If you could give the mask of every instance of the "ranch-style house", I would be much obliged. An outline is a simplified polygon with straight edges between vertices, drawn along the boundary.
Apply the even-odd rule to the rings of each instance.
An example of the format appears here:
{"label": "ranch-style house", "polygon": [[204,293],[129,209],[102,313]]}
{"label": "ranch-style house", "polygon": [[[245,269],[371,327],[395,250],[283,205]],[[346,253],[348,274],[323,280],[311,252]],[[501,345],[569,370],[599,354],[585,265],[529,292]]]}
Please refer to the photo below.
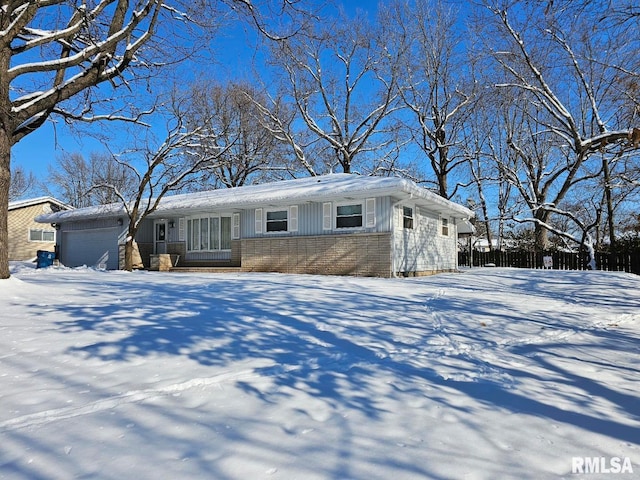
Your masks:
{"label": "ranch-style house", "polygon": [[[319,176],[203,192],[165,196],[158,208],[142,222],[135,240],[142,267],[155,270],[198,268],[291,273],[326,274],[388,277],[396,275],[409,276],[457,270],[457,235],[473,230],[469,222],[474,213],[465,207],[445,199],[407,179],[345,174]],[[128,220],[123,204],[112,204],[40,215],[37,220],[56,228],[56,250],[61,264],[70,267],[86,265],[104,269],[122,269],[125,234]]]}

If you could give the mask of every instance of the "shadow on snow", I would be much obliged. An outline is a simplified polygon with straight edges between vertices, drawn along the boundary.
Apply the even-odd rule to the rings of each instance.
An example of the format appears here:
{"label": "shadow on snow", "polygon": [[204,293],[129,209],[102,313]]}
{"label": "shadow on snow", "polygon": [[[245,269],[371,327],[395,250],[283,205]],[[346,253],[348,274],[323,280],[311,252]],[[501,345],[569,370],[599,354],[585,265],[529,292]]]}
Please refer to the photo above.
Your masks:
{"label": "shadow on snow", "polygon": [[[382,280],[336,278],[315,283],[313,277],[290,277],[283,275],[229,276],[203,276],[183,282],[181,276],[140,275],[140,283],[118,282],[118,276],[104,275],[104,289],[114,293],[110,302],[96,305],[58,305],[65,318],[56,327],[64,332],[93,331],[103,340],[74,347],[71,352],[112,362],[127,362],[138,357],[166,355],[187,357],[205,366],[230,367],[242,361],[264,359],[269,366],[256,368],[259,374],[269,377],[277,388],[265,391],[239,379],[236,386],[268,403],[278,403],[287,391],[300,389],[334,407],[356,409],[373,421],[386,413],[379,396],[379,374],[398,380],[405,392],[415,383],[457,390],[486,408],[530,415],[572,425],[627,442],[640,443],[640,429],[597,414],[596,409],[584,408],[574,398],[571,410],[556,403],[553,395],[531,395],[518,387],[526,381],[543,387],[550,378],[566,387],[580,390],[585,397],[608,402],[634,422],[638,421],[639,394],[635,391],[620,391],[593,377],[566,368],[569,361],[586,362],[594,368],[609,368],[605,352],[616,350],[630,359],[629,364],[616,366],[618,373],[636,377],[640,372],[630,362],[639,351],[640,337],[602,326],[580,324],[581,315],[573,316],[571,309],[607,306],[609,289],[637,291],[640,282],[631,276],[591,275],[580,272],[521,272],[512,270],[498,274],[509,278],[507,290],[562,306],[559,316],[543,310],[524,313],[515,306],[498,304],[493,296],[503,287],[495,282],[496,275],[469,274],[466,289],[481,291],[477,296],[437,295],[437,289],[460,288],[459,278],[453,276],[434,279],[388,280],[396,288],[401,281],[408,291],[402,296],[385,295]],[[559,335],[532,335],[530,343],[513,340],[501,340],[501,331],[476,324],[482,317],[504,329],[526,322],[530,332],[555,332]],[[461,376],[447,378],[433,365],[453,358]],[[470,349],[432,350],[435,337],[457,344],[471,345]],[[630,309],[640,307],[638,296],[626,298],[617,297],[615,305]],[[500,375],[486,378],[464,374],[489,370],[511,378],[511,382],[500,381]],[[504,365],[504,358],[520,359],[519,367]]]}

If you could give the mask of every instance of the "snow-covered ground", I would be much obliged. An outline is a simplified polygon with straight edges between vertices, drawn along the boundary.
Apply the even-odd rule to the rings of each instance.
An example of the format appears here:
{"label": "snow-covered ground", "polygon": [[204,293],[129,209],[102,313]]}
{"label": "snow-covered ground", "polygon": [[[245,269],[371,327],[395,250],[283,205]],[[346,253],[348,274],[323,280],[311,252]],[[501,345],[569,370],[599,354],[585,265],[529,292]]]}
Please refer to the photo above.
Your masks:
{"label": "snow-covered ground", "polygon": [[549,479],[640,478],[640,277],[621,273],[478,269],[417,279],[379,279],[258,274],[186,274],[102,272],[89,269],[35,268],[15,263],[12,278],[0,284],[0,478],[7,479]]}

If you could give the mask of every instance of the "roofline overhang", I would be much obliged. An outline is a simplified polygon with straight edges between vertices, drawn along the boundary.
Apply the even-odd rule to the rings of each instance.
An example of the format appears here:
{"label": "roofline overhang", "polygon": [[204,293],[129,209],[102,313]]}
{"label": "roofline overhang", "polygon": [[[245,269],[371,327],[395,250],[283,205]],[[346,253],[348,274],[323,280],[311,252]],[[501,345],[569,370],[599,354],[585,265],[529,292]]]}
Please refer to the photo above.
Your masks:
{"label": "roofline overhang", "polygon": [[[410,201],[431,211],[456,218],[468,219],[474,216],[474,212],[463,206],[450,201],[410,181],[398,178],[366,177],[360,178],[376,178],[376,182],[365,182],[360,185],[347,182],[343,185],[329,182],[329,191],[323,188],[328,182],[322,182],[322,177],[311,177],[306,179],[305,188],[276,188],[264,190],[266,184],[229,189],[178,195],[164,197],[159,206],[148,218],[156,218],[191,215],[197,212],[204,212],[214,210],[225,210],[229,211],[276,206],[286,206],[294,204],[339,201],[352,198],[357,199],[388,196],[399,200]],[[35,219],[41,223],[62,223],[101,218],[112,218],[128,215],[124,205],[120,204],[107,205],[41,215]],[[254,188],[263,187],[257,199],[252,193]],[[246,195],[237,190],[245,188]],[[316,182],[322,188],[316,189]]]}

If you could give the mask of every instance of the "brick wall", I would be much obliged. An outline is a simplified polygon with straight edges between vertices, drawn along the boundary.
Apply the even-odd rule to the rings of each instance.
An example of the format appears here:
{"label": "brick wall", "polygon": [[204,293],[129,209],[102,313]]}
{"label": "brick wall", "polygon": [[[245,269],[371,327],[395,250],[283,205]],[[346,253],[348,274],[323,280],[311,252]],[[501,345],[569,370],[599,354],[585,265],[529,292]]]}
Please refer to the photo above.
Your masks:
{"label": "brick wall", "polygon": [[247,239],[241,240],[242,270],[247,271],[268,271],[286,273],[294,273],[391,277],[391,237],[389,233],[377,233],[375,234],[360,234],[326,235],[310,237],[282,237]]}

